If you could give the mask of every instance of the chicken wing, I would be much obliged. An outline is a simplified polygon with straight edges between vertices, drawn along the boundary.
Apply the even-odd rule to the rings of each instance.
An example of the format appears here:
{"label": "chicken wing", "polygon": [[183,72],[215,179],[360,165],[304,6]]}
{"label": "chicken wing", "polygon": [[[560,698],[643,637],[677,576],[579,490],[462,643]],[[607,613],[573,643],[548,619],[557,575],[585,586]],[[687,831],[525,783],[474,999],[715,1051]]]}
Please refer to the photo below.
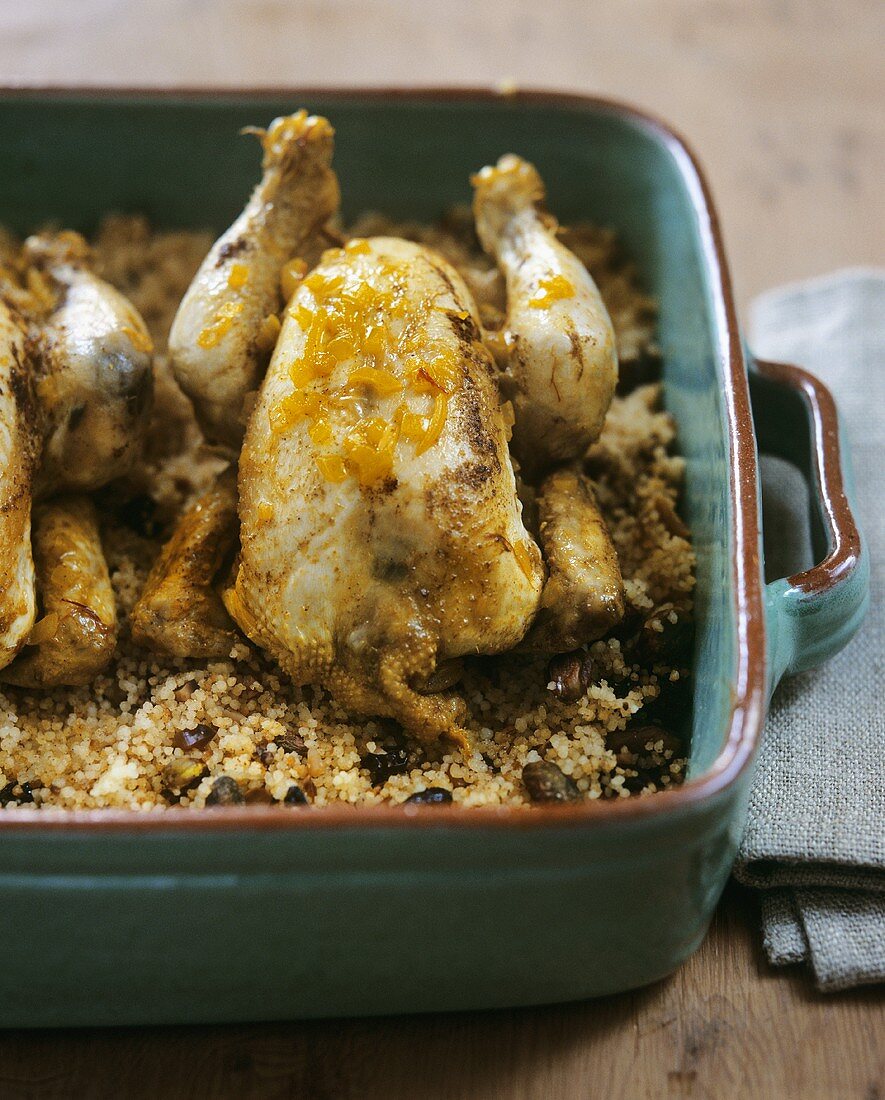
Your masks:
{"label": "chicken wing", "polygon": [[541,484],[537,498],[540,543],[548,573],[537,616],[522,645],[526,650],[548,654],[567,652],[603,636],[623,618],[625,607],[624,589],[616,552],[588,479],[575,468],[562,468],[548,475]]}
{"label": "chicken wing", "polygon": [[45,415],[45,438],[36,491],[43,494],[66,490],[89,491],[128,471],[139,454],[153,395],[152,344],[141,316],[124,296],[89,270],[89,247],[80,235],[66,230],[58,234],[30,237],[24,244],[23,259],[30,269],[42,274],[55,299],[48,315],[37,323],[38,368],[37,396]]}
{"label": "chicken wing", "polygon": [[546,190],[535,167],[518,157],[507,154],[493,167],[485,167],[473,179],[476,228],[483,249],[495,259],[506,280],[507,313],[503,328],[491,343],[513,386],[515,421],[512,446],[524,472],[533,477],[560,461],[578,459],[599,435],[617,382],[617,354],[612,324],[595,284],[583,264],[555,236],[556,221],[541,210]]}
{"label": "chicken wing", "polygon": [[330,167],[334,133],[327,120],[301,112],[275,120],[261,138],[264,149],[263,176],[242,213],[211,248],[181,303],[170,332],[169,347],[173,369],[179,385],[194,403],[196,415],[208,438],[238,448],[245,428],[244,402],[248,394],[257,390],[279,328],[276,315],[280,305],[281,271],[286,263],[299,255],[316,231],[337,209],[340,197],[337,179]]}
{"label": "chicken wing", "polygon": [[241,553],[233,586],[225,592],[225,603],[237,623],[299,682],[321,682],[350,710],[394,717],[418,738],[458,737],[462,702],[447,692],[423,694],[438,666],[467,653],[498,653],[521,640],[535,613],[544,577],[539,551],[523,526],[491,358],[481,342],[476,307],[460,275],[440,257],[420,245],[394,238],[372,238],[329,253],[295,293],[246,434],[239,470]]}
{"label": "chicken wing", "polygon": [[239,635],[225,608],[215,585],[224,566],[233,556],[238,536],[236,482],[236,470],[228,469],[217,480],[183,515],[149,574],[145,587],[130,615],[132,637],[140,644],[178,657],[226,658]]}
{"label": "chicken wing", "polygon": [[102,550],[95,509],[88,497],[73,495],[42,502],[34,507],[33,545],[38,589],[41,598],[42,616],[30,632],[26,648],[0,675],[4,682],[31,688],[89,684],[110,660],[116,644],[116,608],[106,563]]}
{"label": "chicken wing", "polygon": [[25,332],[12,311],[0,299],[0,669],[9,664],[23,645],[33,625],[36,611],[33,564],[30,535],[32,479],[38,454],[39,432],[32,371],[26,357]]}

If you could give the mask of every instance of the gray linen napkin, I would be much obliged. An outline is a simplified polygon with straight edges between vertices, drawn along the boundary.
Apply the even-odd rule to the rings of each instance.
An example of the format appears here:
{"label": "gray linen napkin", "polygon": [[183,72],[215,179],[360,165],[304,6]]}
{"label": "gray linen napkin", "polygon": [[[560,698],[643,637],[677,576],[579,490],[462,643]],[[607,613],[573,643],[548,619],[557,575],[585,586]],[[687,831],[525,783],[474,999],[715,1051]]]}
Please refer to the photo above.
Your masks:
{"label": "gray linen napkin", "polygon": [[[885,444],[885,270],[849,270],[763,294],[751,307],[751,345],[758,356],[798,363],[815,373],[833,390],[849,435],[857,488],[857,505],[872,560],[872,600],[868,619],[850,646],[823,668],[789,679],[776,692],[764,735],[749,808],[748,822],[734,871],[740,881],[761,889],[764,947],[772,964],[810,963],[819,989],[830,991],[885,980],[885,632],[883,609],[885,585]],[[805,497],[795,469],[776,460],[763,461],[766,562],[769,579],[811,565]]]}

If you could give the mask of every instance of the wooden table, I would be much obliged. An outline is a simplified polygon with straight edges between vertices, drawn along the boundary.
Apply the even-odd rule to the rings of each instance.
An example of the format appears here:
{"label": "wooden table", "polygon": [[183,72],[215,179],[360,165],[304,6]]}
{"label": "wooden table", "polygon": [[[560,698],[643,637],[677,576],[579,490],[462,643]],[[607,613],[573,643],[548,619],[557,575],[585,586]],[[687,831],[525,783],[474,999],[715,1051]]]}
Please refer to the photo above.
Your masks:
{"label": "wooden table", "polygon": [[[722,216],[740,306],[767,286],[852,264],[883,262],[885,238],[881,181],[885,174],[881,51],[885,8],[878,0],[444,0],[433,5],[416,0],[216,0],[79,1],[0,2],[0,73],[31,83],[201,84],[488,83],[511,78],[521,85],[581,89],[633,100],[672,122],[701,154]],[[586,1004],[462,1016],[216,1028],[4,1035],[0,1039],[0,1098],[169,1096],[546,1098],[625,1097],[878,1097],[884,1093],[885,1006],[878,990],[819,997],[802,974],[772,971],[761,958],[755,901],[732,887],[703,948],[675,977],[644,991]]]}

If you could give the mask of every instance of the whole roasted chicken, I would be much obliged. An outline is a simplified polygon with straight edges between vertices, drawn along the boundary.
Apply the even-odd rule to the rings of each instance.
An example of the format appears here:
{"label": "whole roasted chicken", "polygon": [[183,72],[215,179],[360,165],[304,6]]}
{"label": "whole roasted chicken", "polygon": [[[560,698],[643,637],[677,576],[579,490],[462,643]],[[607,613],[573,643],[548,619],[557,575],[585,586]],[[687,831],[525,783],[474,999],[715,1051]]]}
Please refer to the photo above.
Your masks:
{"label": "whole roasted chicken", "polygon": [[[337,208],[338,185],[331,167],[333,130],[326,120],[301,113],[276,120],[263,136],[264,176],[242,215],[212,248],[180,307],[169,341],[173,367],[209,434],[239,452],[237,495],[230,478],[220,492],[239,518],[239,552],[228,577],[217,544],[227,522],[221,506],[201,525],[189,514],[159,561],[133,617],[134,629],[161,648],[180,653],[194,632],[194,607],[208,606],[216,626],[193,644],[207,654],[231,645],[217,596],[242,630],[300,683],[322,683],[346,709],[393,717],[418,739],[464,741],[464,703],[453,689],[460,675],[460,657],[515,649],[557,653],[602,635],[623,615],[623,592],[616,556],[579,460],[601,429],[618,375],[611,323],[590,274],[557,238],[555,221],[543,211],[544,187],[534,167],[512,155],[474,176],[476,232],[507,281],[507,314],[500,332],[483,333],[476,303],[458,271],[428,247],[393,237],[358,238],[326,251],[312,264],[325,223]],[[531,486],[532,509],[522,509],[522,481]],[[207,569],[192,568],[208,540]]]}
{"label": "whole roasted chicken", "polygon": [[0,680],[26,687],[87,684],[109,662],[116,642],[116,611],[93,503],[86,494],[128,471],[138,456],[149,413],[153,388],[151,342],[143,321],[129,301],[92,271],[88,247],[77,233],[65,232],[30,237],[21,248],[2,257],[0,276]]}

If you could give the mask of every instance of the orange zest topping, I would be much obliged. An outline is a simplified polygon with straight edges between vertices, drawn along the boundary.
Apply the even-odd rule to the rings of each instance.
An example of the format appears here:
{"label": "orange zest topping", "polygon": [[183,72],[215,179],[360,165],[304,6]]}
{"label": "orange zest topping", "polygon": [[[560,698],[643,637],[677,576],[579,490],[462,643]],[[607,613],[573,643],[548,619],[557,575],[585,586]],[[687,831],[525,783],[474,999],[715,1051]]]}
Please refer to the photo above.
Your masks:
{"label": "orange zest topping", "polygon": [[257,517],[259,522],[266,523],[272,519],[274,514],[274,506],[264,500],[257,505]]}
{"label": "orange zest topping", "polygon": [[139,326],[129,326],[127,325],[122,327],[123,334],[127,336],[134,348],[138,351],[148,354],[152,353],[154,349],[153,343],[149,335],[144,329]]}
{"label": "orange zest topping", "polygon": [[423,438],[427,431],[430,419],[409,411],[402,405],[397,410],[400,433],[403,438],[415,442]]}
{"label": "orange zest topping", "polygon": [[458,387],[460,380],[461,372],[459,363],[450,355],[438,355],[424,364],[423,371],[426,376],[437,389],[447,394],[453,394]]}
{"label": "orange zest topping", "polygon": [[311,438],[316,445],[323,445],[329,443],[332,438],[332,429],[327,419],[319,418],[312,422],[308,431]]}
{"label": "orange zest topping", "polygon": [[389,333],[384,325],[377,325],[366,330],[362,340],[362,349],[364,355],[378,359],[383,357],[389,341]]}
{"label": "orange zest topping", "polygon": [[402,383],[392,372],[374,367],[365,366],[356,369],[349,374],[348,383],[352,385],[365,385],[370,387],[381,396],[388,396],[401,390]]}
{"label": "orange zest topping", "polygon": [[575,287],[568,279],[561,275],[554,275],[540,280],[535,296],[528,301],[528,305],[533,308],[547,309],[554,301],[573,298],[575,294]]}
{"label": "orange zest topping", "polygon": [[[459,352],[448,340],[428,336],[427,324],[435,303],[431,294],[416,308],[410,308],[403,289],[393,277],[386,287],[365,276],[361,265],[342,266],[342,257],[372,251],[366,240],[356,239],[303,279],[287,311],[303,332],[297,357],[287,368],[294,391],[279,400],[269,414],[273,432],[282,432],[306,418],[306,432],[316,448],[314,456],[322,478],[335,484],[353,476],[361,486],[370,486],[392,475],[398,443],[402,438],[414,445],[416,456],[425,453],[439,440],[447,420],[449,398],[463,382],[463,366]],[[404,400],[391,415],[381,416],[378,401],[406,391],[413,400],[427,396],[425,414],[410,409],[411,402]],[[467,318],[471,314],[462,310],[457,316]]]}
{"label": "orange zest topping", "polygon": [[423,436],[416,444],[415,450],[416,456],[424,453],[437,442],[445,425],[447,417],[448,398],[443,394],[438,394],[434,399],[433,409],[426,429]]}
{"label": "orange zest topping", "polygon": [[291,364],[288,371],[290,379],[296,388],[300,389],[309,384],[314,379],[315,375],[310,364],[303,359],[298,359]]}
{"label": "orange zest topping", "polygon": [[233,325],[235,317],[241,313],[244,307],[242,302],[228,302],[221,306],[212,322],[202,330],[197,338],[197,343],[201,348],[208,349],[216,347]]}
{"label": "orange zest topping", "polygon": [[289,309],[289,315],[295,319],[301,328],[305,331],[309,329],[315,315],[313,311],[299,303]]}
{"label": "orange zest topping", "polygon": [[231,266],[228,276],[227,283],[228,288],[234,290],[242,289],[246,285],[249,275],[249,269],[246,264],[239,262],[235,262]]}
{"label": "orange zest topping", "polygon": [[339,454],[320,453],[315,456],[316,465],[322,477],[332,483],[340,483],[347,479],[348,473],[344,460]]}
{"label": "orange zest topping", "polygon": [[344,246],[344,252],[349,255],[368,254],[371,250],[368,241],[363,238],[353,238]]}
{"label": "orange zest topping", "polygon": [[334,296],[341,290],[344,280],[344,275],[327,276],[321,272],[316,271],[303,280],[304,286],[315,294],[320,300]]}
{"label": "orange zest topping", "polygon": [[322,396],[315,392],[306,392],[302,390],[296,390],[270,409],[269,414],[269,420],[274,431],[279,433],[287,429],[304,417],[315,419],[326,411],[326,403]]}
{"label": "orange zest topping", "polygon": [[341,335],[333,338],[327,343],[327,352],[338,362],[346,361],[354,357],[356,353],[356,349],[353,342],[348,336]]}
{"label": "orange zest topping", "polygon": [[394,454],[398,436],[398,430],[396,424],[377,417],[365,418],[345,436],[343,447],[346,469],[355,476],[361,485],[368,486],[389,475],[392,470]]}
{"label": "orange zest topping", "polygon": [[303,259],[295,257],[284,264],[280,273],[280,286],[284,298],[287,302],[298,288],[307,272],[307,264]]}

